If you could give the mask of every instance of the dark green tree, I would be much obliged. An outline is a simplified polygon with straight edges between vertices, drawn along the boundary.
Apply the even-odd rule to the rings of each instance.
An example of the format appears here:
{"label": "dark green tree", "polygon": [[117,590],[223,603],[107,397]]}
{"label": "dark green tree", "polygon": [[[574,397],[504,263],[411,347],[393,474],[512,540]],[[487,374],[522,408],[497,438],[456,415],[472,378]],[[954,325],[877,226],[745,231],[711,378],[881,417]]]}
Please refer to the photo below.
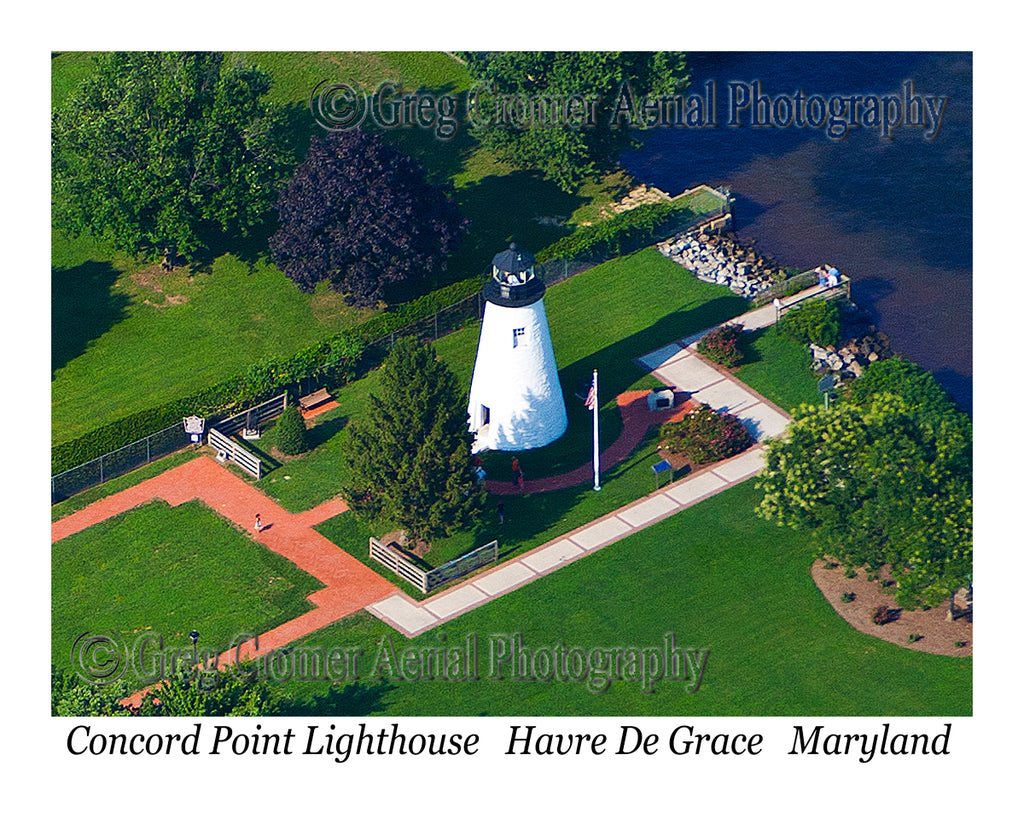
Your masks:
{"label": "dark green tree", "polygon": [[446,190],[428,184],[424,170],[410,157],[378,135],[355,129],[313,137],[306,159],[295,170],[278,200],[279,229],[268,239],[272,261],[304,292],[311,293],[322,280],[354,305],[371,306],[385,298],[403,298],[405,289],[446,270],[448,256],[457,249],[469,225]]}
{"label": "dark green tree", "polygon": [[265,679],[260,679],[252,662],[218,669],[182,668],[169,678],[162,681],[145,695],[138,710],[138,716],[265,716],[277,713],[279,698]]}
{"label": "dark green tree", "polygon": [[477,484],[470,460],[471,437],[467,427],[467,402],[451,369],[435,355],[432,348],[411,338],[397,339],[381,369],[379,387],[370,395],[368,411],[363,419],[353,422],[344,447],[346,474],[342,492],[356,512],[375,521],[393,522],[404,527],[413,538],[429,539],[473,526],[479,520],[483,504],[483,488]]}
{"label": "dark green tree", "polygon": [[297,455],[307,450],[306,430],[305,423],[297,406],[291,403],[284,411],[277,422],[277,447],[284,455]]}
{"label": "dark green tree", "polygon": [[684,54],[674,52],[472,52],[459,54],[477,81],[470,100],[477,102],[471,113],[474,136],[501,158],[518,167],[539,170],[566,191],[575,191],[587,178],[616,168],[620,152],[631,144],[644,118],[641,101],[645,96],[670,96],[681,92],[689,81]]}
{"label": "dark green tree", "polygon": [[293,164],[281,115],[261,99],[270,88],[269,75],[258,69],[229,63],[221,53],[110,53],[97,58],[97,70],[52,116],[53,222],[72,233],[91,232],[127,252],[160,252],[169,245],[185,256],[205,246],[218,231],[246,236],[271,212],[282,177]]}
{"label": "dark green tree", "polygon": [[130,695],[131,691],[123,681],[117,681],[105,686],[87,682],[76,675],[51,665],[51,716],[128,716],[133,712],[120,702]]}

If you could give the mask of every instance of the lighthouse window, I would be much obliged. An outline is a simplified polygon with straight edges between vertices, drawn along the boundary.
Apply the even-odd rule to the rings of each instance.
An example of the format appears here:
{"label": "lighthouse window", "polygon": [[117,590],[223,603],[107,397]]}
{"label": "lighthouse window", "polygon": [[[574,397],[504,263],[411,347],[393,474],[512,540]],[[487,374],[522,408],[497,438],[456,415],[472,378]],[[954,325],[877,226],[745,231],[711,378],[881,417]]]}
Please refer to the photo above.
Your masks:
{"label": "lighthouse window", "polygon": [[513,336],[512,343],[513,341],[513,349],[521,345],[525,345],[526,341],[525,327],[520,328],[514,328],[512,332]]}

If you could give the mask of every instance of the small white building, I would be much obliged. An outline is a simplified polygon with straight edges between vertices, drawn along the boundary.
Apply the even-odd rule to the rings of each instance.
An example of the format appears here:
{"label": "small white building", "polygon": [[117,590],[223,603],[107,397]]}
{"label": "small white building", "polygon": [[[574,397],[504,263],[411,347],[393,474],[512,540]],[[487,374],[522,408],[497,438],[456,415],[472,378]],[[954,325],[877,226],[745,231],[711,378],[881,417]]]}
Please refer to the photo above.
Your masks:
{"label": "small white building", "polygon": [[532,255],[513,244],[493,258],[491,276],[483,290],[486,303],[469,399],[469,428],[476,436],[474,451],[491,450],[517,451],[542,447],[559,438],[567,429],[567,416],[543,301],[545,286]]}

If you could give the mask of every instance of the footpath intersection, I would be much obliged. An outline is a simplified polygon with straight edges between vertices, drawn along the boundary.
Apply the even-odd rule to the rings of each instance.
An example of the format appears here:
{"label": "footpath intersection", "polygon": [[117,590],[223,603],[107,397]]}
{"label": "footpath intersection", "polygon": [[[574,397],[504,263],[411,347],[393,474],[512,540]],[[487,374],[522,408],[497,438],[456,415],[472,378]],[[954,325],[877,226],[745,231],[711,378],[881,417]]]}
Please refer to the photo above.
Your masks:
{"label": "footpath intersection", "polygon": [[[756,445],[737,456],[705,468],[533,550],[420,602],[399,591],[365,607],[367,611],[409,637],[419,635],[604,547],[660,521],[759,473],[764,465],[764,440],[782,434],[791,417],[741,382],[706,362],[693,348],[703,333],[653,351],[636,362],[676,391],[687,393],[695,400],[737,416],[755,438]],[[754,311],[742,318],[750,318],[752,330],[775,321],[775,308],[769,305],[770,311]]]}
{"label": "footpath intersection", "polygon": [[[293,515],[207,457],[196,459],[52,523],[51,542],[157,497],[176,505],[197,497],[237,524],[247,528],[252,510],[265,509],[264,519],[273,523],[257,536],[260,541],[322,581],[326,587],[310,596],[315,609],[261,636],[242,647],[241,656],[256,657],[283,646],[362,608],[407,636],[416,636],[664,519],[761,472],[764,464],[763,440],[783,433],[790,419],[786,413],[724,371],[715,368],[694,351],[705,331],[642,356],[636,363],[670,387],[712,407],[738,416],[758,443],[740,455],[704,468],[647,496],[421,602],[415,600],[311,529],[316,523],[347,509],[339,499],[303,513]],[[776,323],[777,309],[772,304],[731,320],[751,330]],[[618,397],[624,417],[642,403],[633,394]],[[784,301],[801,300],[806,292]],[[540,486],[526,489],[544,491]]]}

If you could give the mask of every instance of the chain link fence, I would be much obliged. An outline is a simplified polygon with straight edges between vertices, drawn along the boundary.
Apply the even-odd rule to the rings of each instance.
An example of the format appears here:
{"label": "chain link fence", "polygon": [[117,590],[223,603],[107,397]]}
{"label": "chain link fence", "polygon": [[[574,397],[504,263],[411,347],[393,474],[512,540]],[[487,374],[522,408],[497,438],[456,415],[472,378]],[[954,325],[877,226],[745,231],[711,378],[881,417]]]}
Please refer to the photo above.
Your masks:
{"label": "chain link fence", "polygon": [[[51,477],[51,502],[56,503],[84,490],[126,473],[185,447],[192,442],[179,423],[83,464]],[[477,292],[433,314],[367,343],[360,369],[363,373],[377,366],[385,357],[397,338],[413,336],[425,342],[434,342],[482,318],[485,303],[482,292]],[[543,262],[543,272],[547,286],[562,282],[613,258],[610,254],[606,256],[570,257],[557,257]],[[699,192],[716,205],[704,204],[700,211],[686,224],[674,223],[669,235],[675,235],[682,230],[691,230],[726,214],[730,209],[728,194],[704,186],[683,195]],[[304,383],[307,393],[313,383],[321,380],[324,374],[320,370],[300,379],[299,386]]]}
{"label": "chain link fence", "polygon": [[51,477],[51,503],[55,504],[87,489],[122,475],[186,447],[191,444],[191,439],[180,422],[85,463]]}

